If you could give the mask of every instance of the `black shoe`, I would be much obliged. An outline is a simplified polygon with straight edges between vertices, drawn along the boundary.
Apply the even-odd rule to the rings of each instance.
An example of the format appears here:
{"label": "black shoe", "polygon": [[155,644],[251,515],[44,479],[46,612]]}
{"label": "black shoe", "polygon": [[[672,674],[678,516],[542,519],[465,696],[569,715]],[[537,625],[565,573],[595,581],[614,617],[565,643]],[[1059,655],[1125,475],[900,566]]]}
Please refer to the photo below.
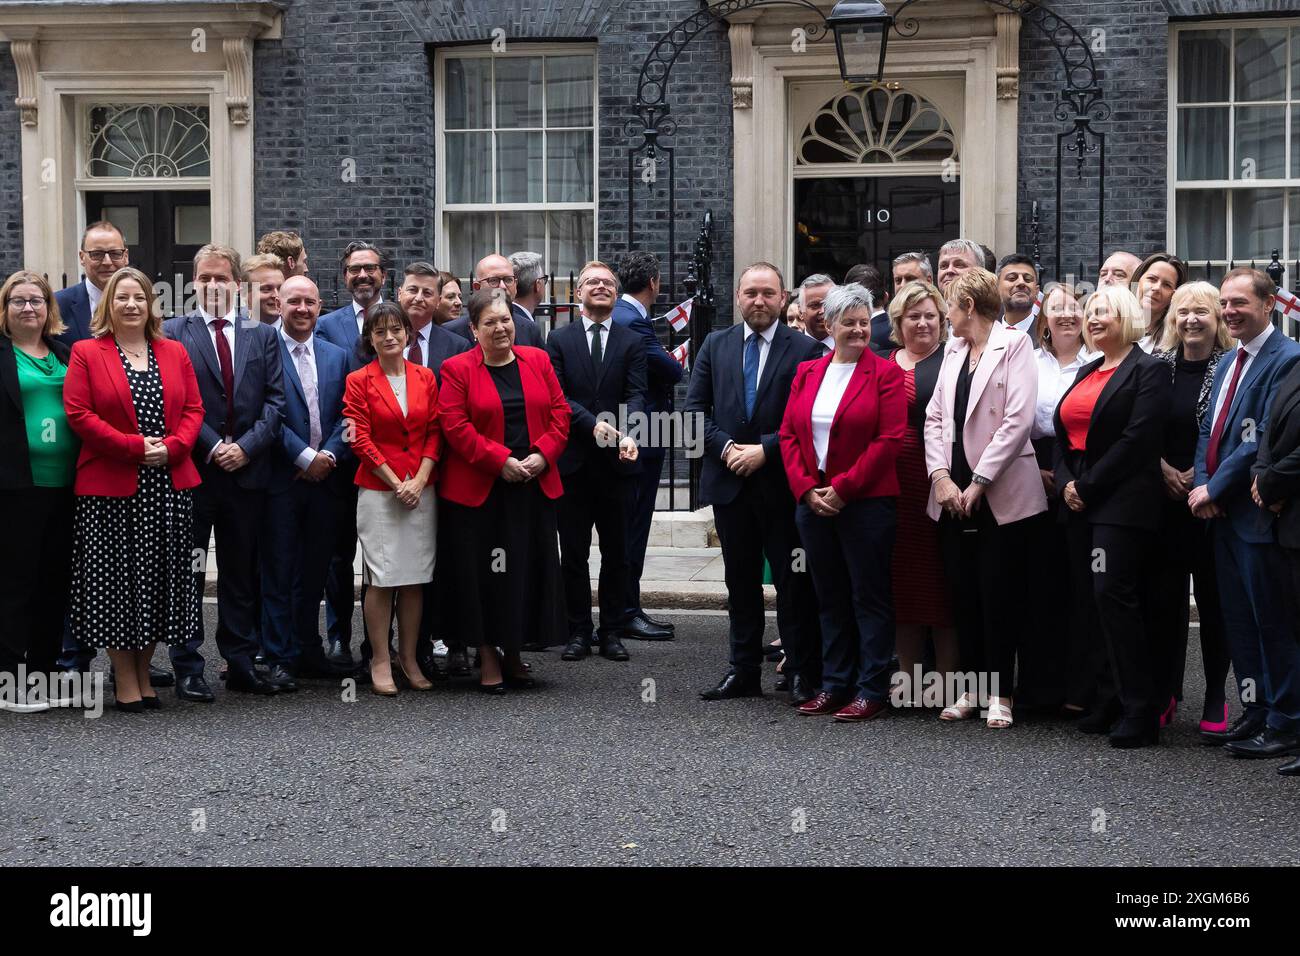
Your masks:
{"label": "black shoe", "polygon": [[708,701],[716,701],[748,697],[758,697],[762,696],[761,682],[757,676],[745,677],[730,671],[715,688],[699,693],[700,699]]}
{"label": "black shoe", "polygon": [[1120,718],[1122,710],[1120,703],[1117,698],[1112,698],[1102,703],[1098,704],[1084,717],[1078,720],[1075,725],[1080,732],[1094,734],[1106,734],[1110,732]]}
{"label": "black shoe", "polygon": [[176,686],[176,695],[179,699],[196,702],[207,703],[213,703],[215,697],[202,675],[181,676]]}
{"label": "black shoe", "polygon": [[641,611],[639,616],[643,618],[648,622],[655,627],[663,629],[671,632],[675,632],[675,625],[671,622],[653,618],[645,612]]}
{"label": "black shoe", "polygon": [[266,683],[270,684],[278,692],[295,692],[298,687],[293,675],[281,665],[277,665],[271,667],[264,679]]}
{"label": "black shoe", "polygon": [[1158,718],[1143,720],[1123,717],[1109,734],[1109,742],[1112,747],[1124,749],[1131,749],[1149,745],[1157,745],[1159,732]]}
{"label": "black shoe", "polygon": [[784,649],[780,644],[770,643],[763,646],[763,651],[765,659],[769,662],[775,662],[780,660],[784,655]]}
{"label": "black shoe", "polygon": [[642,615],[638,615],[631,618],[622,629],[623,636],[631,639],[651,641],[665,641],[673,639],[674,634],[673,630],[654,625]]}
{"label": "black shoe", "polygon": [[274,695],[277,691],[277,687],[251,670],[237,670],[232,668],[228,674],[227,683],[227,689],[231,691],[260,695]]}
{"label": "black shoe", "polygon": [[507,692],[505,681],[494,684],[484,684],[480,683],[476,685],[479,692],[490,695],[497,696],[504,696]]}
{"label": "black shoe", "polygon": [[264,655],[260,652],[254,656],[254,668],[261,668],[266,666],[266,661]]}
{"label": "black shoe", "polygon": [[296,679],[335,679],[350,675],[354,667],[343,668],[333,663],[323,655],[315,659],[300,659],[293,669],[292,676]]}
{"label": "black shoe", "polygon": [[631,657],[617,636],[607,636],[602,639],[600,643],[600,654],[608,660],[622,662],[628,661]]}
{"label": "black shoe", "polygon": [[783,673],[777,675],[774,685],[774,690],[778,692],[784,692],[789,690],[790,684],[790,679]]}
{"label": "black shoe", "polygon": [[790,699],[791,706],[800,706],[816,697],[817,690],[811,681],[807,680],[801,675],[795,675],[791,678]]}
{"label": "black shoe", "polygon": [[449,649],[446,666],[448,675],[458,677],[469,676],[471,671],[466,648],[458,648]]}
{"label": "black shoe", "polygon": [[561,654],[562,661],[575,661],[583,659],[591,654],[592,639],[585,635],[574,636],[564,648]]}
{"label": "black shoe", "polygon": [[334,666],[351,670],[355,663],[349,647],[337,638],[330,638],[326,659]]}
{"label": "black shoe", "polygon": [[1225,749],[1235,756],[1245,758],[1271,758],[1300,753],[1300,734],[1285,732],[1266,727],[1261,732],[1246,740],[1235,741],[1225,744]]}
{"label": "black shoe", "polygon": [[1277,771],[1280,775],[1289,776],[1300,776],[1300,757],[1279,767]]}
{"label": "black shoe", "polygon": [[163,708],[160,700],[157,696],[149,696],[147,697],[143,697],[141,702],[145,710],[159,710]]}
{"label": "black shoe", "polygon": [[526,674],[517,676],[504,675],[503,680],[504,686],[511,690],[535,689],[539,684],[536,679]]}
{"label": "black shoe", "polygon": [[1265,729],[1266,713],[1258,710],[1252,710],[1245,713],[1225,731],[1201,731],[1200,735],[1203,742],[1215,745],[1247,740],[1257,735]]}
{"label": "black shoe", "polygon": [[151,664],[149,668],[149,675],[151,687],[170,687],[175,685],[175,678],[173,674]]}
{"label": "black shoe", "polygon": [[115,701],[114,706],[115,710],[126,713],[143,713],[145,706],[142,699],[137,701],[129,702]]}

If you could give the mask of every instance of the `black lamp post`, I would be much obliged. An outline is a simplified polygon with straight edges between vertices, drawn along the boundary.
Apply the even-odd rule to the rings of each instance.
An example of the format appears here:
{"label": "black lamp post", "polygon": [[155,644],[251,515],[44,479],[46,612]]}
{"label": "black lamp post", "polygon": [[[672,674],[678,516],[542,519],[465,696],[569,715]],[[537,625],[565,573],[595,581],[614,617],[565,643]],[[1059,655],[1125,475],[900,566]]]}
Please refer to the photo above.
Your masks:
{"label": "black lamp post", "polygon": [[884,72],[888,35],[895,21],[882,3],[875,0],[839,0],[826,20],[834,35],[841,76],[846,82],[867,84],[880,81]]}

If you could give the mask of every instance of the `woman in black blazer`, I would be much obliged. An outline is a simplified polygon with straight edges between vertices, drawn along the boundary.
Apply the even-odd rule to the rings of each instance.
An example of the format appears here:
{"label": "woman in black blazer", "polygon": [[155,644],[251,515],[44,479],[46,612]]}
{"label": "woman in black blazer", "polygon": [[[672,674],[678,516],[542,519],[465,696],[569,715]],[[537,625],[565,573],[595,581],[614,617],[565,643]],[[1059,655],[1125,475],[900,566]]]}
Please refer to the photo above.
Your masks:
{"label": "woman in black blazer", "polygon": [[[0,673],[17,675],[20,664],[30,674],[52,675],[59,652],[69,592],[74,502],[72,491],[78,443],[63,413],[62,388],[69,358],[70,347],[55,338],[64,329],[52,291],[42,276],[24,270],[11,275],[0,289],[0,460],[0,518],[6,525],[0,540]],[[0,709],[24,713],[48,709],[49,701],[19,686],[17,694],[0,696]]]}
{"label": "woman in black blazer", "polygon": [[1160,466],[1162,442],[1171,389],[1167,367],[1135,346],[1143,333],[1142,308],[1129,290],[1112,286],[1095,291],[1085,303],[1085,330],[1090,348],[1103,354],[1083,367],[1056,409],[1056,483],[1065,502],[1073,574],[1080,616],[1099,623],[1109,662],[1095,661],[1095,672],[1101,684],[1092,713],[1080,723],[1080,730],[1110,733],[1110,743],[1118,748],[1157,743],[1159,710],[1147,626],[1150,610],[1148,580],[1159,529],[1164,492]]}

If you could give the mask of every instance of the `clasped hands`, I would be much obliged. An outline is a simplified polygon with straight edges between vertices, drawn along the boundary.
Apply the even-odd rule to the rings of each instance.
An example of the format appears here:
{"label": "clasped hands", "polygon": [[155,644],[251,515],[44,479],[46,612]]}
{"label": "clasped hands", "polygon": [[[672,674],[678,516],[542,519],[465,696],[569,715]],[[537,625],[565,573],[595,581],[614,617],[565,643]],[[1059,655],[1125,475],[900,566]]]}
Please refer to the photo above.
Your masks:
{"label": "clasped hands", "polygon": [[818,488],[814,488],[805,493],[803,501],[815,514],[824,517],[833,517],[839,513],[846,503],[838,493],[833,486],[828,485]]}
{"label": "clasped hands", "polygon": [[620,437],[618,430],[608,422],[599,420],[593,429],[593,435],[599,447],[609,447],[617,443],[619,461],[634,462],[638,459],[639,450],[635,440],[628,436]]}
{"label": "clasped hands", "polygon": [[[935,482],[935,492],[936,500],[940,507],[954,518],[969,518],[977,511],[984,494],[985,485],[973,482],[963,491],[958,489],[950,477],[945,475]],[[1070,489],[1067,485],[1067,496]]]}
{"label": "clasped hands", "polygon": [[295,478],[317,483],[328,477],[336,467],[336,461],[329,455],[318,451],[310,465],[305,469],[299,469],[295,476]]}
{"label": "clasped hands", "polygon": [[502,468],[501,477],[508,482],[515,483],[526,482],[538,476],[546,468],[546,461],[540,453],[534,452],[521,461],[512,456],[508,457]]}
{"label": "clasped hands", "polygon": [[1258,476],[1252,480],[1251,491],[1251,495],[1256,505],[1262,509],[1268,510],[1275,514],[1281,513],[1286,501],[1279,501],[1271,505],[1267,505],[1263,500],[1258,489]]}
{"label": "clasped hands", "polygon": [[756,472],[766,464],[766,454],[762,444],[742,444],[733,442],[728,448],[722,459],[724,465],[736,475],[743,478],[748,477]]}
{"label": "clasped hands", "polygon": [[162,467],[168,464],[169,458],[169,452],[161,437],[143,436],[145,446],[143,462],[148,467]]}
{"label": "clasped hands", "polygon": [[426,480],[416,476],[400,481],[392,490],[403,506],[409,510],[413,510],[418,507],[422,493],[426,485]]}
{"label": "clasped hands", "polygon": [[236,442],[220,442],[212,456],[211,461],[227,472],[234,472],[245,466],[250,462],[248,456]]}

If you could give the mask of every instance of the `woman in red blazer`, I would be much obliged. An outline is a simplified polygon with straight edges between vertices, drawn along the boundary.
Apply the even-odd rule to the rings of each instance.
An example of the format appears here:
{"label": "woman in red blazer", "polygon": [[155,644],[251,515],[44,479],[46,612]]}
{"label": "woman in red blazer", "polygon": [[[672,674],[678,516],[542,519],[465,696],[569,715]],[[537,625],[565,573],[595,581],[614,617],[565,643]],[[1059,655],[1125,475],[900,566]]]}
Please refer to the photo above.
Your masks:
{"label": "woman in red blazer", "polygon": [[358,485],[357,526],[363,554],[363,576],[368,585],[362,605],[372,653],[370,665],[373,692],[382,696],[396,695],[387,640],[395,598],[397,607],[399,667],[407,685],[416,690],[432,689],[418,666],[416,652],[425,585],[432,580],[436,556],[437,523],[435,495],[425,489],[432,479],[439,449],[438,388],[434,372],[403,357],[413,330],[405,310],[397,303],[383,302],[366,311],[359,348],[375,360],[346,377],[344,415],[350,426],[352,448],[360,462],[354,482]]}
{"label": "woman in red blazer", "polygon": [[895,499],[900,490],[896,465],[906,428],[907,407],[903,373],[897,365],[876,355],[870,348],[873,304],[869,292],[857,283],[834,287],[825,299],[825,317],[836,344],[832,354],[798,366],[780,432],[782,458],[790,487],[798,503],[796,521],[819,601],[823,646],[822,692],[798,709],[805,715],[833,715],[839,721],[872,719],[888,710],[893,642],[891,561],[896,523]]}
{"label": "woman in red blazer", "polygon": [[198,626],[199,603],[192,558],[193,515],[191,489],[201,482],[190,456],[199,434],[204,412],[193,367],[184,346],[164,338],[149,279],[137,270],[125,267],[110,277],[91,323],[92,338],[74,344],[64,386],[64,406],[69,425],[82,441],[75,481],[74,556],[70,616],[72,636],[86,646],[106,647],[115,670],[116,708],[130,713],[160,707],[149,681],[149,666],[156,643],[181,644]]}
{"label": "woman in red blazer", "polygon": [[480,648],[481,690],[503,694],[506,688],[533,686],[518,655],[523,648],[536,649],[562,643],[567,630],[559,565],[554,501],[564,492],[557,464],[568,440],[570,410],[545,350],[514,345],[514,325],[508,300],[500,290],[486,288],[470,296],[468,318],[479,346],[443,362],[440,419],[446,447],[438,486],[449,539],[456,544],[452,567],[457,620],[450,630]]}

